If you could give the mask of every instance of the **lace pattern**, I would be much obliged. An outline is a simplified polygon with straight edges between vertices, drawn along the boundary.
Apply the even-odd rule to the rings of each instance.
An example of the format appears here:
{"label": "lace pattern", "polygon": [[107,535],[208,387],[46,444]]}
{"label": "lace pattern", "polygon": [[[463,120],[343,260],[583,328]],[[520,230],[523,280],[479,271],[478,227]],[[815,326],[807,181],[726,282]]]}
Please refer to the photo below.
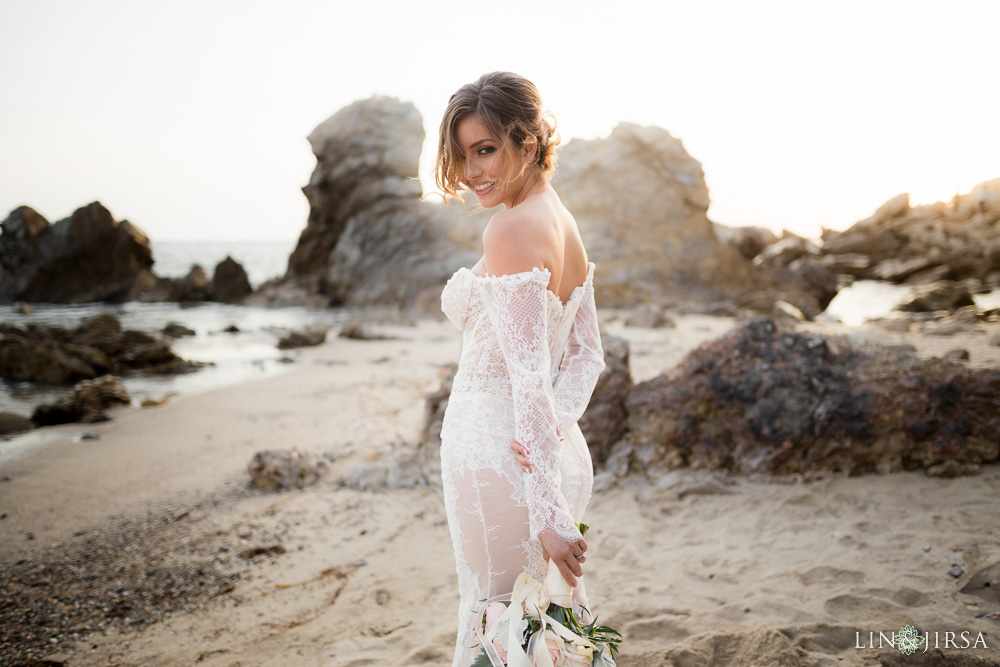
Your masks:
{"label": "lace pattern", "polygon": [[[458,269],[442,291],[442,311],[463,334],[462,354],[442,426],[441,462],[446,511],[455,554],[461,600],[454,666],[468,665],[479,652],[471,621],[481,599],[510,591],[519,572],[526,570],[541,581],[547,566],[541,552],[540,533],[546,530],[573,542],[581,537],[573,522],[581,521],[592,491],[593,469],[586,442],[576,423],[586,407],[604,364],[593,294],[594,263],[590,263],[584,284],[577,287],[565,305],[547,287],[551,273],[542,269],[501,276],[478,276],[468,269]],[[508,446],[514,438],[525,444],[531,452],[533,473],[522,472]],[[585,604],[586,592],[582,585],[575,591],[576,604]],[[560,443],[556,434],[557,423],[567,439]]]}

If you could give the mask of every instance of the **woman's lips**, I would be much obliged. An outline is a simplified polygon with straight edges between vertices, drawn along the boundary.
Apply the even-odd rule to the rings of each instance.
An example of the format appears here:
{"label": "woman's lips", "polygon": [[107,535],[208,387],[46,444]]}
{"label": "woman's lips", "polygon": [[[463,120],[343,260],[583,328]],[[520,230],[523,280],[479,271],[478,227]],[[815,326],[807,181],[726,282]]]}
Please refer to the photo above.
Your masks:
{"label": "woman's lips", "polygon": [[487,188],[480,190],[474,187],[473,190],[477,196],[481,197],[490,192],[495,188],[496,182],[492,182]]}

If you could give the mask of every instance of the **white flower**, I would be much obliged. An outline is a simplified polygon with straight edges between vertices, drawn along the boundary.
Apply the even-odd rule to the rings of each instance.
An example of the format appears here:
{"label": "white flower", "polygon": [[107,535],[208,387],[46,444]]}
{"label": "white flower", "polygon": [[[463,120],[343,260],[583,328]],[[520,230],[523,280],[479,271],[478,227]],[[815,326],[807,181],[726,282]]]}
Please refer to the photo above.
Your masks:
{"label": "white flower", "polygon": [[564,650],[565,656],[564,664],[573,667],[590,667],[592,663],[595,652],[593,646],[588,643],[584,644],[573,643],[566,645]]}
{"label": "white flower", "polygon": [[565,651],[566,643],[557,633],[550,629],[545,629],[544,638],[545,647],[549,654],[553,667],[561,667],[567,663],[565,661],[566,657]]}

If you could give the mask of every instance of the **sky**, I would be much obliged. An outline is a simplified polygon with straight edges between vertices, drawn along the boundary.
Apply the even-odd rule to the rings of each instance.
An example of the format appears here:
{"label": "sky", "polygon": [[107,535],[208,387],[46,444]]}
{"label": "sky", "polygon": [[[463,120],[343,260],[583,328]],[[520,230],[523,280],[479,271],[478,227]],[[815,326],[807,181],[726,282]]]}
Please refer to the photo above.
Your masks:
{"label": "sky", "polygon": [[711,199],[709,218],[727,225],[759,225],[816,237],[822,226],[843,230],[898,193],[909,192],[914,203],[946,200],[1000,174],[1000,93],[996,35],[1000,12],[997,0],[801,0],[787,1],[717,0],[488,2],[284,0],[280,1],[0,0],[0,219],[22,203],[55,222],[95,199],[157,240],[295,240],[306,224],[308,204],[301,191],[316,164],[306,137],[316,125],[354,101],[384,94],[413,102],[424,118],[427,136],[420,164],[420,178],[430,189],[437,128],[450,94],[487,71],[510,70],[535,81],[565,140],[605,137],[621,121],[662,127],[678,138],[704,169]]}

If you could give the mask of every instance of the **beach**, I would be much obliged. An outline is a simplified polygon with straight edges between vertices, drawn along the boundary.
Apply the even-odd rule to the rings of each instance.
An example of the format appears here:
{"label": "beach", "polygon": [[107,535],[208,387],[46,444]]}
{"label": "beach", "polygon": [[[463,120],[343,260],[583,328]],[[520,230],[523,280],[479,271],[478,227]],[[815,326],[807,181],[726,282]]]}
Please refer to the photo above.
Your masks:
{"label": "beach", "polygon": [[[298,351],[290,371],[172,399],[160,407],[116,409],[111,422],[53,427],[36,431],[47,439],[6,460],[0,472],[0,547],[10,620],[12,599],[24,610],[24,623],[7,625],[0,665],[43,657],[70,665],[450,665],[458,601],[457,578],[440,489],[433,486],[364,492],[340,483],[352,469],[419,441],[425,418],[425,397],[439,387],[444,369],[459,357],[461,337],[446,320],[420,319],[411,324],[380,324],[388,340],[349,340],[330,336],[324,345]],[[760,665],[995,664],[1000,657],[1000,606],[995,598],[964,592],[975,574],[1000,561],[1000,465],[986,465],[979,476],[942,479],[915,472],[765,483],[713,473],[676,472],[681,478],[654,484],[629,477],[613,488],[595,491],[585,518],[590,527],[585,577],[594,614],[624,635],[619,665]],[[629,339],[636,382],[676,365],[687,351],[733,327],[734,318],[678,315],[675,329],[627,328],[619,311],[603,311],[603,329]],[[294,448],[325,456],[331,467],[319,483],[301,490],[266,492],[250,488],[247,465],[257,450]],[[940,645],[908,657],[878,638],[917,625]],[[993,353],[979,333],[951,342],[970,348],[975,359]]]}

